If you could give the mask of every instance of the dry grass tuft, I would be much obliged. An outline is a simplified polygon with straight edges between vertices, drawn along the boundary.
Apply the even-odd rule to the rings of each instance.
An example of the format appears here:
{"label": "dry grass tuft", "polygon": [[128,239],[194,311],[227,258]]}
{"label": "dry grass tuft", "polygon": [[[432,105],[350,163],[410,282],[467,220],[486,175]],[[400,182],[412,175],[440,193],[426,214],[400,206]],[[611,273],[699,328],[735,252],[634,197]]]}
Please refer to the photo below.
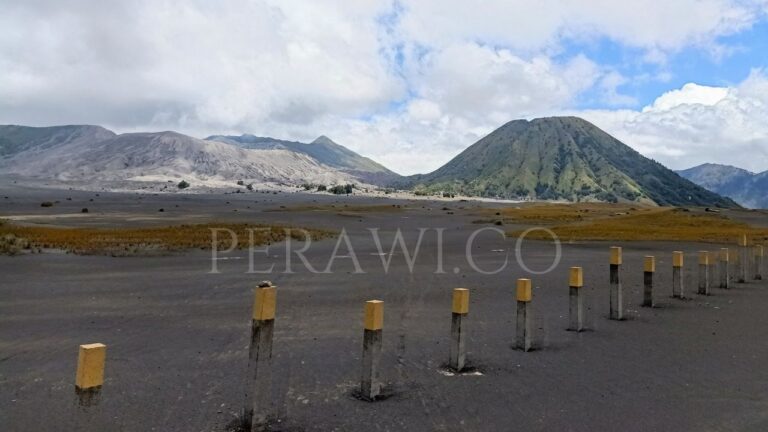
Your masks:
{"label": "dry grass tuft", "polygon": [[[228,230],[235,233],[239,249],[282,241],[288,236],[294,239],[303,240],[308,236],[314,240],[334,236],[334,232],[323,230],[298,228],[275,225],[216,223],[147,228],[116,228],[112,229],[94,228],[70,228],[23,226],[1,221],[0,226],[0,239],[14,239],[14,242],[24,244],[26,249],[58,249],[80,254],[109,254],[117,256],[169,252],[190,249],[212,249],[213,229]],[[231,245],[230,232],[220,230],[217,237],[218,248],[225,249]]]}

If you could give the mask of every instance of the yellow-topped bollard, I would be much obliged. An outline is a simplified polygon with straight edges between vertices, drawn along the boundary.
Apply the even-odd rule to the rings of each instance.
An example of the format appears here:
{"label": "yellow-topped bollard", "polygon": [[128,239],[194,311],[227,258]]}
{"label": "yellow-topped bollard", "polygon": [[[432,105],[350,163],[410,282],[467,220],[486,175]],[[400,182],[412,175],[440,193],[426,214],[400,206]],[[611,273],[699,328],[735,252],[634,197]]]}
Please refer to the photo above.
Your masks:
{"label": "yellow-topped bollard", "polygon": [[749,255],[749,239],[745,233],[739,237],[740,256],[739,260],[738,273],[738,283],[745,283],[748,279],[750,258]]}
{"label": "yellow-topped bollard", "polygon": [[258,287],[255,291],[253,313],[253,320],[270,320],[275,318],[276,308],[276,287],[272,286],[266,286],[264,287]]}
{"label": "yellow-topped bollard", "polygon": [[364,320],[364,328],[367,330],[381,330],[383,327],[383,301],[379,300],[370,300],[365,303]]}
{"label": "yellow-topped bollard", "polygon": [[569,326],[567,330],[579,332],[584,329],[583,285],[583,271],[581,267],[571,267],[569,274]]}
{"label": "yellow-topped bollard", "polygon": [[729,289],[730,287],[729,262],[730,264],[730,252],[728,248],[721,248],[718,254],[718,264],[719,284],[719,288],[724,289]]}
{"label": "yellow-topped bollard", "polygon": [[621,265],[623,264],[622,247],[615,247],[615,246],[610,248],[610,264],[613,265]]}
{"label": "yellow-topped bollard", "polygon": [[530,279],[518,279],[517,284],[516,293],[517,301],[522,302],[530,302],[532,299],[532,288]]}
{"label": "yellow-topped bollard", "polygon": [[653,280],[654,274],[656,270],[656,262],[654,256],[645,256],[644,259],[644,285],[643,306],[648,307],[654,307],[655,305],[653,295]]}
{"label": "yellow-topped bollard", "polygon": [[454,288],[452,298],[452,314],[451,337],[449,353],[449,367],[458,372],[464,369],[466,360],[466,340],[467,334],[466,325],[466,321],[469,310],[469,301],[470,291],[465,288]]}
{"label": "yellow-topped bollard", "polygon": [[456,288],[453,290],[452,303],[452,312],[459,314],[467,314],[469,310],[469,297],[470,293],[468,289],[464,288]]}
{"label": "yellow-topped bollard", "polygon": [[672,259],[673,266],[672,283],[672,298],[684,299],[683,269],[684,263],[684,252],[680,251],[674,251]]}
{"label": "yellow-topped bollard", "polygon": [[243,427],[247,430],[255,430],[276,414],[276,405],[270,396],[272,383],[272,358],[274,329],[276,314],[276,300],[277,288],[269,280],[258,283],[254,291],[254,298],[252,307],[251,336],[249,348],[248,371],[249,381],[246,385],[245,396],[242,419]]}
{"label": "yellow-topped bollard", "polygon": [[673,267],[677,267],[680,268],[684,266],[684,252],[680,251],[674,251],[673,254]]}
{"label": "yellow-topped bollard", "polygon": [[707,251],[699,251],[699,275],[698,294],[703,295],[710,295],[710,253]]}
{"label": "yellow-topped bollard", "polygon": [[620,271],[623,260],[621,247],[610,247],[610,272],[609,276],[610,286],[610,319],[615,320],[623,320],[624,316],[623,299],[623,290],[621,280],[621,271]]}
{"label": "yellow-topped bollard", "polygon": [[517,280],[516,292],[517,304],[517,322],[516,347],[526,352],[532,348],[532,341],[531,316],[530,305],[532,301],[532,283],[530,279],[521,278]]}
{"label": "yellow-topped bollard", "polygon": [[79,345],[79,351],[75,386],[80,391],[90,391],[97,390],[103,385],[106,354],[106,345],[99,343]]}
{"label": "yellow-topped bollard", "polygon": [[106,345],[99,343],[93,343],[89,344],[84,344],[79,346],[76,376],[75,381],[75,388],[78,398],[78,402],[81,407],[86,407],[97,404],[100,398],[100,392],[104,381],[104,377],[106,353]]}
{"label": "yellow-topped bollard", "polygon": [[364,328],[361,380],[361,397],[366,400],[373,401],[378,397],[381,391],[382,385],[379,378],[379,367],[382,350],[384,315],[384,303],[380,300],[370,300],[365,303],[363,324]]}
{"label": "yellow-topped bollard", "polygon": [[569,273],[569,287],[582,288],[583,286],[583,271],[582,267],[571,267]]}

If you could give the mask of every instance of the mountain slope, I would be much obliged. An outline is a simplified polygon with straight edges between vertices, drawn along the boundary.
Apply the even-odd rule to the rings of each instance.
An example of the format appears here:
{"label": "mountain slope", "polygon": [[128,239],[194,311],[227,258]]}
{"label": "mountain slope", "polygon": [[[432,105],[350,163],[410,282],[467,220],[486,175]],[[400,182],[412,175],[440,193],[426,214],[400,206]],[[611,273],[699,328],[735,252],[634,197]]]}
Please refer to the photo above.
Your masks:
{"label": "mountain slope", "polygon": [[735,203],[692,183],[656,162],[645,157],[585,120],[573,117],[554,117],[531,120],[518,120],[509,122],[471,146],[439,169],[429,174],[410,177],[408,182],[413,188],[434,191],[445,191],[491,197],[549,199],[653,202],[660,205],[698,205],[734,207]]}
{"label": "mountain slope", "polygon": [[29,151],[39,152],[57,146],[74,143],[96,142],[115,137],[115,133],[99,126],[81,125],[76,125],[45,127],[33,127],[14,125],[0,125],[0,158],[9,157],[22,152]]}
{"label": "mountain slope", "polygon": [[283,149],[305,154],[324,164],[349,174],[364,182],[374,184],[385,185],[402,177],[370,159],[362,156],[334,142],[325,136],[321,136],[309,144],[298,142],[281,140],[245,134],[240,136],[229,136],[215,135],[205,139],[210,140],[229,143],[249,149]]}
{"label": "mountain slope", "polygon": [[333,184],[354,182],[354,177],[323,164],[306,155],[287,150],[248,150],[226,143],[202,140],[173,132],[115,134],[103,129],[94,132],[91,126],[69,126],[64,129],[48,128],[44,131],[29,129],[22,134],[15,132],[10,136],[34,137],[34,141],[19,138],[7,139],[13,146],[2,144],[6,156],[0,159],[0,172],[31,177],[64,180],[103,181],[164,181],[168,179],[182,179],[204,181],[227,181],[268,182],[292,184],[307,183]]}
{"label": "mountain slope", "polygon": [[678,172],[680,175],[709,190],[731,198],[743,206],[755,208],[768,208],[768,171],[758,174],[736,167],[717,164],[704,164]]}

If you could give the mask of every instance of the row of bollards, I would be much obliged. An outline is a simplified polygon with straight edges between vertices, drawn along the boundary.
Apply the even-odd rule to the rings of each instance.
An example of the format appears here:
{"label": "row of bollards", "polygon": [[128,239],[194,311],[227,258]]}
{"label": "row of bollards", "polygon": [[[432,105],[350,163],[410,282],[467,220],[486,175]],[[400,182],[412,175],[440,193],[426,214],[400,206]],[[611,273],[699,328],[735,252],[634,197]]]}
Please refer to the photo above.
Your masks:
{"label": "row of bollards", "polygon": [[[248,361],[248,377],[241,417],[243,430],[255,430],[270,419],[275,404],[271,399],[272,373],[272,351],[276,309],[276,287],[266,280],[257,286],[254,298]],[[364,329],[360,384],[360,398],[373,401],[380,397],[382,390],[379,368],[383,345],[384,301],[371,299],[365,303],[363,325]],[[99,343],[80,345],[79,349],[75,387],[80,407],[86,407],[97,403],[104,380],[106,345]],[[452,297],[452,312],[448,367],[459,373],[467,367],[467,326],[470,292],[467,288],[455,288]],[[516,291],[517,311],[515,347],[525,353],[533,348],[532,315],[533,286],[530,279],[517,279]],[[698,295],[710,295],[716,260],[720,289],[730,289],[730,268],[731,256],[729,248],[723,248],[716,254],[706,251],[699,252]],[[578,332],[585,330],[584,293],[584,275],[581,267],[571,267],[569,275],[569,324],[567,330]],[[610,320],[624,320],[624,302],[621,277],[622,247],[610,247]],[[643,262],[643,307],[655,307],[654,292],[655,256],[645,256]],[[685,299],[683,272],[685,253],[675,250],[672,254],[672,298]],[[749,250],[746,235],[739,240],[741,255],[736,272],[739,282],[745,282],[749,273]],[[764,247],[759,245],[753,248],[752,275],[755,280],[762,280],[764,267]]]}

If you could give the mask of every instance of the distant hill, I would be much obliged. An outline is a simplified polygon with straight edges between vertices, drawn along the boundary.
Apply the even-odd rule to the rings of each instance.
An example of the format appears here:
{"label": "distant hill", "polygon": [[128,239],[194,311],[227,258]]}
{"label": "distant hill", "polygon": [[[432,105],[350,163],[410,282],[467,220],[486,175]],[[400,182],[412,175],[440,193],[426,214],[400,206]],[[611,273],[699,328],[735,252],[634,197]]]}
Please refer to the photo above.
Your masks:
{"label": "distant hill", "polygon": [[643,202],[661,205],[681,205],[737,207],[735,202],[705,189],[682,177],[658,163],[643,156],[631,148],[585,120],[573,117],[553,117],[531,120],[517,120],[509,122],[475,143],[442,167],[432,173],[410,177],[404,183],[411,187],[432,192],[442,191],[480,196],[505,198],[558,199],[573,201],[596,200],[614,202]]}
{"label": "distant hill", "polygon": [[757,174],[737,167],[708,163],[677,172],[682,176],[709,190],[730,198],[744,206],[752,208],[768,208],[768,171]]}
{"label": "distant hill", "polygon": [[238,136],[227,136],[217,135],[211,136],[205,139],[235,144],[248,149],[282,149],[305,154],[324,164],[349,174],[367,183],[379,185],[385,185],[401,178],[402,177],[370,159],[362,156],[333,141],[325,136],[320,136],[311,143],[304,143],[257,136],[247,134]]}
{"label": "distant hill", "polygon": [[292,185],[304,183],[333,184],[354,183],[358,181],[351,175],[324,164],[305,154],[285,149],[250,150],[222,142],[202,140],[174,132],[116,134],[98,126],[68,126],[39,128],[20,126],[0,126],[0,173],[13,174],[35,178],[90,182],[149,181],[161,182],[176,179],[191,180],[193,184],[232,185],[238,180],[250,183],[282,183]]}

